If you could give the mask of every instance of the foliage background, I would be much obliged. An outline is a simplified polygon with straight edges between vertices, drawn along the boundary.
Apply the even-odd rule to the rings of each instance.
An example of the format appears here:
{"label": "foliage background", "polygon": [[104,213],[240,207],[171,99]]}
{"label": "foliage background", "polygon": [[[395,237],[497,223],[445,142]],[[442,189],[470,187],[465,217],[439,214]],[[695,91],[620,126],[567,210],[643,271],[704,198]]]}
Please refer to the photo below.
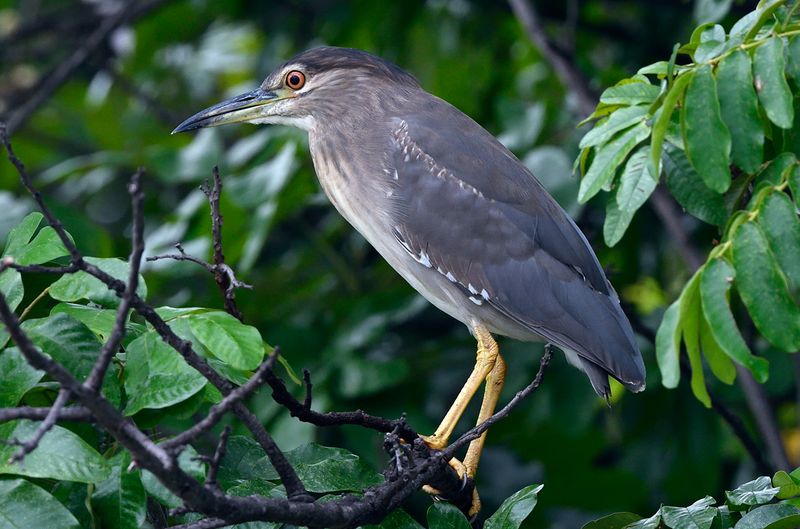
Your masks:
{"label": "foliage background", "polygon": [[[620,243],[610,249],[602,243],[605,195],[577,206],[578,179],[571,171],[583,130],[574,125],[585,117],[524,33],[507,4],[489,1],[439,0],[402,2],[254,1],[175,0],[167,3],[115,34],[110,46],[83,67],[14,137],[15,147],[86,254],[117,257],[128,253],[130,212],[124,184],[137,165],[145,166],[147,255],[163,253],[180,240],[188,252],[202,256],[210,251],[207,209],[198,186],[218,163],[224,180],[226,258],[254,289],[238,293],[239,305],[248,320],[298,368],[307,366],[314,376],[316,404],[321,409],[362,409],[391,418],[405,412],[418,431],[432,431],[472,366],[474,344],[464,327],[421,300],[330,207],[316,183],[303,133],[285,128],[238,126],[173,136],[168,134],[181,119],[223,98],[254,87],[276,64],[316,44],[359,47],[391,60],[414,73],[425,88],[459,107],[503,140],[548,187],[584,230],[629,310],[654,330],[690,274],[649,204],[643,208]],[[675,390],[662,389],[650,342],[640,341],[648,368],[648,392],[634,396],[616,391],[611,409],[595,396],[584,376],[557,356],[541,389],[506,421],[492,429],[477,482],[488,513],[510,494],[529,483],[546,483],[528,527],[574,527],[611,511],[654,512],[660,504],[685,505],[708,494],[722,500],[724,491],[758,474],[737,440],[715,414],[699,405],[684,382]],[[749,3],[709,1],[588,0],[583,2],[534,2],[553,38],[576,57],[577,64],[598,91],[647,64],[669,57],[675,41],[686,42],[697,23],[722,19],[725,26],[754,7]],[[78,26],[72,43],[41,36],[0,45],[0,114],[15,109],[21,98],[92,29]],[[284,450],[312,441],[350,449],[379,469],[384,459],[379,435],[356,429],[318,431],[289,419],[263,392],[250,400]],[[178,263],[158,262],[144,269],[152,301],[175,306],[217,306],[216,286],[202,269]],[[766,387],[794,467],[800,462],[795,359],[759,342],[757,350],[770,360],[770,380]],[[63,19],[102,8],[104,2],[20,1],[0,1],[0,40],[22,21],[41,12],[63,13]],[[0,240],[32,208],[9,165],[0,163]],[[541,346],[501,341],[510,368],[504,400],[527,383],[536,370]],[[710,387],[755,430],[741,391],[709,380]],[[686,215],[683,227],[703,250],[711,248],[713,229]],[[192,419],[176,410],[160,416],[162,428],[186,426]],[[420,493],[408,510],[420,517],[430,500]],[[27,304],[45,284],[26,277]],[[47,316],[50,306],[41,302],[30,317]]]}

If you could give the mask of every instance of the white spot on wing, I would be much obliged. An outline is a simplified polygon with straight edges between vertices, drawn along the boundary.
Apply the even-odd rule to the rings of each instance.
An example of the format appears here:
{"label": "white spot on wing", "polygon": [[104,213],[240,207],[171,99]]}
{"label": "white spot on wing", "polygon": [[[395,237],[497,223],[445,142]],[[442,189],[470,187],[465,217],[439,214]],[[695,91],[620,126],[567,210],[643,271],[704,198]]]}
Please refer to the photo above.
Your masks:
{"label": "white spot on wing", "polygon": [[471,296],[468,298],[474,303],[479,306],[483,304],[483,300],[482,299]]}
{"label": "white spot on wing", "polygon": [[446,276],[448,280],[455,283],[457,281],[455,277],[451,272],[447,272]]}

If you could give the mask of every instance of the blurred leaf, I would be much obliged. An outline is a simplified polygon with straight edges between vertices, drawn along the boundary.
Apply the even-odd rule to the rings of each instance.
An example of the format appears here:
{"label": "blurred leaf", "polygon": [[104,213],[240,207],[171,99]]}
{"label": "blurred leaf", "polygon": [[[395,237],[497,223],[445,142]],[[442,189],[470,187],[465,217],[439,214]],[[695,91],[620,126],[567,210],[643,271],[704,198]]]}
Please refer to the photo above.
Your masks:
{"label": "blurred leaf", "polygon": [[781,470],[776,472],[772,479],[772,486],[780,488],[776,496],[779,499],[786,499],[800,496],[800,479],[795,478],[787,472]]}
{"label": "blurred leaf", "polygon": [[800,508],[785,504],[773,504],[758,507],[745,514],[739,522],[735,525],[735,529],[794,529],[800,526]]}
{"label": "blurred leaf", "polygon": [[39,423],[26,420],[19,420],[3,424],[0,428],[0,440],[6,441],[0,445],[0,474],[14,474],[24,476],[90,483],[96,483],[104,480],[109,476],[111,469],[106,460],[96,451],[78,436],[65,428],[56,425],[44,435],[36,449],[25,456],[22,462],[10,464],[9,460],[20,447],[6,443],[12,440],[27,441],[33,436]]}
{"label": "blurred leaf", "polygon": [[192,331],[197,338],[213,355],[237,369],[251,370],[257,368],[260,364],[264,356],[263,342],[260,334],[256,328],[244,324],[229,314],[221,311],[213,311],[193,314],[187,317],[187,321]]}
{"label": "blurred leaf", "polygon": [[664,387],[672,389],[678,386],[680,377],[679,357],[680,353],[681,333],[679,310],[680,304],[680,298],[666,309],[656,335],[656,356]]}
{"label": "blurred leaf", "polygon": [[800,308],[792,301],[785,278],[778,268],[778,264],[770,250],[768,241],[759,225],[753,222],[746,222],[738,226],[733,236],[732,244],[733,263],[737,278],[736,283],[742,299],[760,333],[777,347],[789,352],[797,351],[800,347]]}
{"label": "blurred leaf", "polygon": [[80,525],[71,512],[47,492],[38,486],[25,480],[16,479],[14,480],[0,480],[0,527],[6,529],[39,528],[80,529]]}
{"label": "blurred leaf", "polygon": [[[82,271],[62,276],[50,286],[49,295],[55,300],[72,302],[84,299],[106,306],[116,307],[119,303],[119,299],[114,292],[99,280]],[[96,266],[113,277],[127,283],[130,268],[128,262],[113,258],[106,258],[84,257],[85,261]],[[146,298],[147,290],[144,279],[140,274],[136,292],[142,299]]]}
{"label": "blurred leaf", "polygon": [[363,529],[425,529],[419,524],[413,518],[402,509],[395,509],[378,525],[368,525],[363,527]]}
{"label": "blurred leaf", "polygon": [[704,184],[690,163],[684,152],[667,141],[664,146],[664,165],[667,185],[676,199],[690,214],[707,223],[719,226],[724,225],[728,217],[723,196],[712,191]]}
{"label": "blurred leaf", "polygon": [[708,408],[712,406],[705,382],[702,360],[700,354],[700,321],[703,317],[699,287],[701,275],[704,269],[700,268],[690,279],[680,297],[680,316],[683,340],[686,346],[686,351],[691,367],[691,389],[696,398]]}
{"label": "blurred leaf", "polygon": [[625,107],[613,112],[605,121],[597,123],[595,127],[584,135],[580,142],[579,147],[582,149],[600,145],[607,142],[617,133],[630,127],[638,123],[642,123],[646,120],[648,108],[645,104],[639,106]]}
{"label": "blurred leaf", "polygon": [[767,195],[759,211],[757,222],[761,226],[769,244],[770,249],[783,273],[789,281],[790,292],[796,301],[800,300],[800,221],[795,207],[787,195],[781,192],[774,192]]}
{"label": "blurred leaf", "polygon": [[732,4],[732,0],[695,0],[693,16],[695,22],[699,24],[710,22],[716,22],[724,18],[728,13]]}
{"label": "blurred leaf", "polygon": [[769,120],[779,127],[786,129],[791,128],[794,120],[794,110],[792,102],[792,95],[785,77],[784,68],[785,70],[783,43],[781,37],[772,37],[755,50],[753,59],[754,67],[755,84],[759,99]]}
{"label": "blurred leaf", "polygon": [[645,139],[649,133],[649,127],[644,123],[640,123],[599,147],[591,165],[581,181],[578,197],[579,202],[584,203],[594,196],[597,192],[613,178],[615,172],[635,146]]}
{"label": "blurred leaf", "polygon": [[25,394],[36,385],[45,373],[30,366],[16,346],[0,352],[0,407],[9,407],[16,406]]}
{"label": "blurred leaf", "polygon": [[428,529],[470,529],[471,527],[468,521],[462,512],[457,508],[451,504],[443,502],[434,502],[427,510]]}
{"label": "blurred leaf", "polygon": [[766,359],[751,354],[748,347],[740,333],[729,305],[729,291],[736,277],[734,269],[725,259],[716,258],[710,260],[703,270],[700,285],[703,313],[709,328],[716,342],[729,357],[741,365],[749,369],[760,383],[764,383],[767,379],[769,372],[769,366]]}
{"label": "blurred leaf", "polygon": [[188,365],[181,355],[162,340],[156,332],[150,331],[131,342],[126,350],[125,375],[125,387],[128,400],[124,415],[132,415],[145,408],[163,408],[184,401],[201,390],[206,384],[207,380],[197,371]]}
{"label": "blurred leaf", "polygon": [[720,62],[716,72],[719,100],[722,119],[730,132],[732,141],[731,156],[732,163],[747,173],[754,173],[763,161],[764,131],[758,112],[758,100],[754,86],[750,57],[746,51],[736,50]]}
{"label": "blurred leaf", "polygon": [[485,521],[484,529],[518,529],[535,507],[538,499],[538,494],[542,489],[544,485],[530,485],[517,492],[505,500],[497,511]]}
{"label": "blurred leaf", "polygon": [[781,489],[773,487],[770,478],[766,476],[762,476],[741,485],[732,491],[726,491],[726,498],[729,506],[738,510],[748,509],[750,506],[761,505],[770,502],[778,493]]}
{"label": "blurred leaf", "polygon": [[666,525],[674,529],[710,529],[717,512],[717,508],[712,506],[715,502],[714,498],[707,496],[687,507],[680,507],[662,506],[661,511],[662,519]]}
{"label": "blurred leaf", "polygon": [[[102,346],[93,332],[80,322],[65,314],[57,314],[47,318],[28,320],[22,323],[22,329],[26,332],[37,347],[64,366],[79,380],[85,379],[91,371]],[[104,396],[117,405],[120,401],[120,387],[113,368],[108,370],[104,379],[102,389]]]}
{"label": "blurred leaf", "polygon": [[685,139],[686,154],[694,168],[708,187],[721,194],[730,187],[731,177],[728,166],[731,147],[731,135],[720,114],[720,106],[717,95],[717,84],[713,76],[710,65],[706,64],[697,68],[686,89],[685,100],[681,115],[681,122]]}
{"label": "blurred leaf", "polygon": [[96,489],[92,495],[91,502],[95,513],[103,526],[113,527],[117,529],[139,529],[145,521],[147,509],[146,503],[147,497],[141,479],[141,472],[137,470],[129,471],[128,467],[131,461],[130,454],[126,452],[121,452],[111,462],[113,466],[109,478],[97,484]]}
{"label": "blurred leaf", "polygon": [[787,75],[795,79],[795,81],[800,80],[800,38],[793,36],[789,38],[786,53],[787,57],[786,70]]}
{"label": "blurred leaf", "polygon": [[[634,211],[622,209],[618,204],[618,199],[611,197],[606,204],[606,215],[603,227],[604,240],[607,246],[612,247],[620,241],[627,229],[634,216]],[[644,172],[648,172],[644,164],[645,169]],[[618,196],[620,190],[615,194]],[[645,160],[642,160],[643,165]],[[646,153],[644,157],[646,160]]]}
{"label": "blurred leaf", "polygon": [[800,208],[800,165],[795,165],[789,174],[789,178],[788,182],[794,199],[795,205]]}
{"label": "blurred leaf", "polygon": [[588,523],[583,526],[582,529],[624,529],[630,526],[632,523],[640,521],[642,517],[634,513],[628,512],[617,512]]}

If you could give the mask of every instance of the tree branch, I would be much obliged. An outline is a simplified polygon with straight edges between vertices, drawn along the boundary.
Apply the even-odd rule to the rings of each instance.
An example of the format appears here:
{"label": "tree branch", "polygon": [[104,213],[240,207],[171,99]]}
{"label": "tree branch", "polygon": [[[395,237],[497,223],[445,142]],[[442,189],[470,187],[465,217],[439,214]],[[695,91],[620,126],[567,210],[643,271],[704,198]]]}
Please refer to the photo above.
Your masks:
{"label": "tree branch", "polygon": [[38,447],[39,443],[46,433],[51,430],[59,417],[61,411],[67,402],[70,396],[70,391],[62,388],[59,393],[54,403],[43,420],[39,425],[30,440],[25,441],[15,440],[11,443],[19,445],[19,450],[9,458],[8,463],[11,464],[22,461],[26,455],[30,453]]}

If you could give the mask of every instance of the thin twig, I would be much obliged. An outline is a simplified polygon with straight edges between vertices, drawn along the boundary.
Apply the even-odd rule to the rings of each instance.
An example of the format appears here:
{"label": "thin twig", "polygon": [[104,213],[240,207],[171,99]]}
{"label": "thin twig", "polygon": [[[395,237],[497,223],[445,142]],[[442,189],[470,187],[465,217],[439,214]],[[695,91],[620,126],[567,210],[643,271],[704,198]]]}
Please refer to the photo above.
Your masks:
{"label": "thin twig", "polygon": [[26,455],[35,450],[46,433],[51,430],[59,417],[61,411],[66,404],[71,394],[69,390],[62,388],[44,420],[40,423],[30,440],[24,441],[17,440],[12,443],[19,445],[19,449],[9,458],[8,463],[11,464],[22,461]]}
{"label": "thin twig", "polygon": [[68,57],[59,63],[56,67],[39,86],[36,92],[12,114],[9,116],[7,126],[9,134],[15,131],[75,72],[102,44],[114,30],[124,23],[137,3],[135,0],[131,0],[120,6],[117,12],[107,17],[87,39]]}
{"label": "thin twig", "polygon": [[[0,423],[18,419],[39,420],[43,420],[50,414],[52,407],[46,407],[18,406],[20,407],[0,408]],[[93,422],[94,420],[90,410],[80,405],[75,407],[67,407],[60,409],[57,415],[57,420],[84,422]]]}
{"label": "thin twig", "polygon": [[131,297],[137,288],[142,255],[144,251],[143,232],[143,201],[144,197],[141,187],[141,178],[144,172],[143,168],[139,168],[132,177],[128,189],[131,196],[133,221],[132,236],[132,248],[129,260],[129,275],[126,289],[121,298],[112,330],[101,351],[85,383],[86,387],[95,392],[99,391],[104,377],[112,359],[126,333],[126,323],[130,307]]}
{"label": "thin twig", "polygon": [[443,452],[444,457],[448,459],[452,458],[457,450],[471,441],[478,438],[494,424],[509,415],[517,405],[540,386],[546,369],[552,357],[552,346],[548,343],[544,349],[540,362],[539,368],[533,380],[527,387],[516,393],[514,397],[500,410],[496,412],[490,417],[465,433],[449,445]]}
{"label": "thin twig", "polygon": [[194,522],[174,526],[170,526],[169,529],[217,529],[232,525],[228,521],[217,518],[205,518],[205,519]]}
{"label": "thin twig", "polygon": [[242,385],[233,390],[218,403],[211,408],[206,416],[190,428],[161,444],[165,450],[178,452],[195,438],[213,428],[225,414],[232,409],[235,404],[244,400],[264,382],[266,373],[272,369],[280,349],[276,347],[271,355],[263,362],[252,376]]}
{"label": "thin twig", "polygon": [[209,463],[208,473],[207,471],[205,486],[209,488],[218,489],[217,476],[220,464],[226,452],[226,444],[231,431],[231,427],[226,425],[221,434],[215,451]]}

